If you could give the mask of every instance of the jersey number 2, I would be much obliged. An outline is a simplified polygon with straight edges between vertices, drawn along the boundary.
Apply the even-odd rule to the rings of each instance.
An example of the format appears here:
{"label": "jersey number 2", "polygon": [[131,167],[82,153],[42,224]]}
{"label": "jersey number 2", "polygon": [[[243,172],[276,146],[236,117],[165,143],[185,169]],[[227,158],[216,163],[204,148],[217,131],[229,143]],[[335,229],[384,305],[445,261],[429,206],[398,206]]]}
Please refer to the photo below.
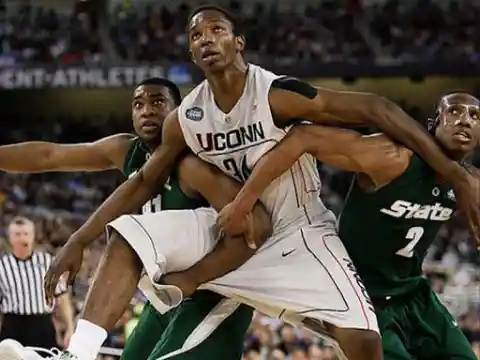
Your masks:
{"label": "jersey number 2", "polygon": [[397,255],[409,258],[413,257],[415,247],[422,237],[424,233],[424,228],[422,227],[416,226],[418,227],[413,227],[409,229],[405,237],[406,239],[411,241],[404,247],[396,252]]}

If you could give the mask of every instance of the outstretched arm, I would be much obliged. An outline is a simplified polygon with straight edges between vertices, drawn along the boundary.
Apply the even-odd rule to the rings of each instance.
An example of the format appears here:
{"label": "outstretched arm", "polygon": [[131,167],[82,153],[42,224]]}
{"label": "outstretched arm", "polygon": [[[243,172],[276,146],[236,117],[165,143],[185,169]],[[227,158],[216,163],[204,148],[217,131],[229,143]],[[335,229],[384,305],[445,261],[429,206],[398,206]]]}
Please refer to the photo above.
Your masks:
{"label": "outstretched arm", "polygon": [[99,171],[117,168],[122,168],[124,159],[133,136],[130,134],[117,134],[91,143],[67,144],[62,144],[38,141],[19,143],[10,145],[0,146],[0,169],[6,171],[28,173],[56,171]]}
{"label": "outstretched arm", "polygon": [[[186,297],[200,285],[229,273],[242,265],[254,254],[254,250],[248,247],[243,236],[226,237],[217,244],[214,250],[190,268],[184,271],[167,275],[161,280],[165,283],[179,286],[183,291]],[[182,184],[200,194],[218,211],[234,199],[241,187],[241,184],[232,179],[213,166],[204,162],[193,155],[189,155],[180,162],[179,175]],[[271,234],[271,226],[270,219],[263,206],[258,202],[253,206],[252,217],[252,236],[258,249]],[[186,288],[185,283],[190,284]]]}
{"label": "outstretched arm", "polygon": [[269,94],[270,106],[278,126],[287,126],[292,119],[305,119],[315,123],[332,124],[332,119],[343,119],[344,122],[355,123],[359,121],[375,125],[388,136],[400,142],[419,155],[439,174],[454,187],[459,208],[467,218],[471,232],[480,243],[480,183],[459,164],[446,156],[428,132],[394,103],[386,99],[373,94],[358,93],[309,88],[307,84],[303,84],[299,92],[299,84],[272,88]]}
{"label": "outstretched arm", "polygon": [[331,90],[313,87],[296,79],[278,79],[272,86],[269,96],[270,106],[278,126],[286,126],[294,119],[304,119],[319,124],[337,125],[342,123],[375,125],[389,137],[400,142],[422,157],[435,171],[451,182],[456,182],[464,173],[462,167],[456,162],[448,158],[429,134],[424,127],[414,120],[397,105],[387,99],[374,94]]}
{"label": "outstretched arm", "polygon": [[178,121],[177,110],[176,110],[168,115],[164,122],[162,134],[162,142],[142,168],[136,175],[130,178],[118,187],[109,197],[71,237],[69,240],[75,242],[86,245],[93,241],[96,237],[102,233],[106,224],[121,215],[135,212],[154,195],[155,191],[165,183],[176,160],[179,154],[187,147]]}
{"label": "outstretched arm", "polygon": [[219,220],[220,226],[231,227],[237,222],[238,217],[250,212],[253,205],[273,180],[274,180],[290,168],[305,153],[311,154],[321,161],[331,166],[345,170],[365,174],[369,177],[376,188],[383,186],[402,174],[409,165],[411,152],[405,148],[396,144],[390,139],[382,134],[363,136],[355,131],[315,125],[298,125],[291,130],[280,143],[261,158],[254,168],[250,176],[236,197],[232,205],[232,213],[222,212]]}

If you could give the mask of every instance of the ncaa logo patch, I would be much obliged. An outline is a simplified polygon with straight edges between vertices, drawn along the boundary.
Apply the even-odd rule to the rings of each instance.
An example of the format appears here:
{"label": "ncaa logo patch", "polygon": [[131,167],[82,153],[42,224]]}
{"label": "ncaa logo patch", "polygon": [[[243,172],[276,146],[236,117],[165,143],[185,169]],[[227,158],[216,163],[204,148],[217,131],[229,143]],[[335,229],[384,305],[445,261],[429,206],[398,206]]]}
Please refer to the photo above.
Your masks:
{"label": "ncaa logo patch", "polygon": [[185,115],[187,119],[194,121],[200,121],[203,119],[204,115],[204,113],[202,109],[198,107],[194,107],[186,110]]}

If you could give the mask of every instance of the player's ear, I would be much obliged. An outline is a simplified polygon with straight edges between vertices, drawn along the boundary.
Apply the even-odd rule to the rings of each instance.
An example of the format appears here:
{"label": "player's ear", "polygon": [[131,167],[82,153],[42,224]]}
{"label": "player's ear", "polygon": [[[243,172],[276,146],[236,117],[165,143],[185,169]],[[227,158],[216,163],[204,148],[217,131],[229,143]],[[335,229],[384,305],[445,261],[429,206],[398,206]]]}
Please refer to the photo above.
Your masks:
{"label": "player's ear", "polygon": [[236,51],[239,52],[243,52],[245,47],[245,37],[242,35],[238,36],[236,36]]}

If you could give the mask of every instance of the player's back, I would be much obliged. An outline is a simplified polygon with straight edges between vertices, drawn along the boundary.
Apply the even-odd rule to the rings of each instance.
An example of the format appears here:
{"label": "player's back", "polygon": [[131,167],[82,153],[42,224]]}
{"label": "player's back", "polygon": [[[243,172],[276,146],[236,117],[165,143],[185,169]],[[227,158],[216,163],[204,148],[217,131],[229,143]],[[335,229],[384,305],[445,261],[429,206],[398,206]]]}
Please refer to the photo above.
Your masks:
{"label": "player's back", "polygon": [[[222,112],[217,106],[211,89],[207,81],[196,87],[183,101],[179,109],[180,124],[188,145],[196,155],[220,168],[224,172],[240,181],[244,182],[259,159],[284,137],[287,130],[276,127],[271,112],[268,97],[273,82],[281,77],[254,65],[249,65],[245,87],[241,97],[229,113]],[[326,209],[319,199],[320,183],[315,159],[309,155],[303,155],[292,168],[272,183],[260,198],[271,214],[275,233],[283,232],[287,229],[296,229],[300,226],[319,221],[327,222],[330,226],[334,226],[334,215]]]}
{"label": "player's back", "polygon": [[339,221],[339,234],[364,282],[370,295],[374,297],[386,297],[409,292],[422,280],[422,263],[429,247],[441,226],[451,217],[455,207],[455,198],[452,188],[447,184],[438,182],[435,173],[419,156],[413,155],[409,166],[403,174],[389,184],[374,192],[365,192],[358,184],[357,179],[354,180]]}

